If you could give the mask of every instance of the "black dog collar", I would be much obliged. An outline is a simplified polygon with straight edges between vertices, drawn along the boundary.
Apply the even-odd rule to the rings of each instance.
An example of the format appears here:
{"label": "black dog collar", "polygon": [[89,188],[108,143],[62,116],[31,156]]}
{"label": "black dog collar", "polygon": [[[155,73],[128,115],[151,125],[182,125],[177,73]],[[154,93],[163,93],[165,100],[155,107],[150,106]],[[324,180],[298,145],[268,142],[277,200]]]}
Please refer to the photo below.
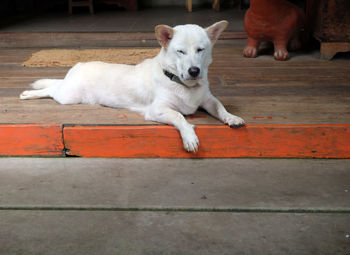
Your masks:
{"label": "black dog collar", "polygon": [[167,71],[168,70],[163,70],[163,72],[170,80],[179,84],[187,87],[187,85],[182,82],[179,77],[174,74]]}

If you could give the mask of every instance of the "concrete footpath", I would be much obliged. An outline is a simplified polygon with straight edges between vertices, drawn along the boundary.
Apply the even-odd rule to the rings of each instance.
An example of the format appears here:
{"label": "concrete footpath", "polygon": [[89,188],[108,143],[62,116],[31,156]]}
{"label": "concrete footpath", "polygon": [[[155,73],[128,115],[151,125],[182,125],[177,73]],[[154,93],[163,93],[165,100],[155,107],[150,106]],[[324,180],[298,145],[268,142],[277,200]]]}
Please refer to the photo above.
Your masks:
{"label": "concrete footpath", "polygon": [[280,159],[128,159],[80,158],[0,158],[0,254],[278,254],[350,254],[350,160]]}

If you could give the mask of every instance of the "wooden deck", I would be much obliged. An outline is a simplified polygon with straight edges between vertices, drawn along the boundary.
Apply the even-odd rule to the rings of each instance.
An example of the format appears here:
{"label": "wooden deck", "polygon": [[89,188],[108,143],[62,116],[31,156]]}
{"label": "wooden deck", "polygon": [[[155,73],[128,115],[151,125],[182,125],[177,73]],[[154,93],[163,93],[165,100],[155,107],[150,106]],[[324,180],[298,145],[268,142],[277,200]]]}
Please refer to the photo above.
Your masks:
{"label": "wooden deck", "polygon": [[[210,157],[252,156],[281,157],[350,157],[350,150],[348,144],[340,142],[350,138],[350,62],[348,56],[339,57],[332,61],[320,61],[318,53],[294,53],[288,62],[275,62],[270,54],[263,55],[255,59],[244,59],[241,53],[245,40],[224,40],[214,51],[214,60],[209,73],[209,78],[213,94],[219,98],[229,111],[244,118],[248,125],[244,129],[230,131],[228,127],[220,131],[222,123],[202,111],[187,117],[188,121],[198,126],[202,133],[203,151],[202,157],[209,157],[207,146],[214,142],[207,139],[212,133],[216,134],[218,145],[229,136],[238,136],[238,148],[256,139],[261,141],[260,145],[253,143],[252,148],[246,149],[255,153],[234,153],[237,147],[232,147],[232,153],[214,154]],[[95,105],[60,105],[50,99],[22,101],[18,98],[20,92],[28,88],[28,84],[39,78],[63,78],[68,69],[64,67],[32,68],[20,66],[32,53],[41,49],[37,48],[2,48],[0,52],[0,118],[1,128],[8,128],[4,125],[31,124],[46,124],[50,123],[71,129],[77,128],[77,133],[81,133],[80,126],[88,125],[92,133],[101,128],[110,130],[122,126],[144,126],[153,127],[166,133],[167,140],[174,136],[173,131],[167,127],[159,128],[159,123],[145,121],[141,115],[124,109],[113,109]],[[251,130],[275,130],[278,134],[270,144],[276,149],[267,153],[259,146],[269,143],[269,139],[260,131],[254,136]],[[301,131],[297,145],[293,144],[296,153],[277,153],[285,150],[278,145],[289,139],[297,139],[292,135]],[[65,155],[65,150],[72,155],[89,156],[104,156],[104,154],[83,154],[80,149],[66,148],[59,146],[56,155]],[[314,135],[313,140],[318,141],[314,147],[306,146],[310,141],[310,132]],[[82,145],[91,148],[98,144],[101,137],[96,137],[95,145]],[[173,147],[181,147],[180,140],[174,142]],[[6,155],[7,145],[2,147],[2,155]],[[308,147],[307,152],[299,154],[303,147]],[[248,139],[239,135],[248,132]],[[152,156],[172,156],[157,153]],[[217,130],[212,129],[211,125],[219,125]],[[178,151],[179,158],[187,155]],[[330,148],[341,152],[332,154]],[[130,128],[130,134],[135,133],[135,128]],[[123,156],[113,152],[110,156]],[[139,156],[143,153],[135,152],[134,156]],[[150,132],[157,137],[157,131]],[[75,143],[63,141],[66,145]],[[180,139],[176,133],[175,140]],[[73,138],[76,142],[79,135]],[[127,158],[133,155],[127,153]],[[148,138],[154,140],[153,135]],[[325,143],[319,143],[325,139]],[[274,137],[273,133],[269,137]]]}

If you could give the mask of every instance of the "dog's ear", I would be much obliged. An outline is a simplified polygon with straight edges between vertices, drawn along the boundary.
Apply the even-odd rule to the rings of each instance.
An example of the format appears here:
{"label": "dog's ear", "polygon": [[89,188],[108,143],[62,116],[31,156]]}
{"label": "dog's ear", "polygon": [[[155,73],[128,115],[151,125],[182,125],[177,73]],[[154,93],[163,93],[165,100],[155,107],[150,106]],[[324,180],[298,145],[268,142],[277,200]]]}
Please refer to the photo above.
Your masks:
{"label": "dog's ear", "polygon": [[155,31],[156,37],[159,43],[162,47],[167,48],[168,45],[173,36],[174,32],[173,28],[169,26],[165,25],[158,25],[155,27]]}
{"label": "dog's ear", "polygon": [[221,34],[226,28],[228,24],[228,21],[224,20],[219,22],[218,22],[214,24],[207,28],[206,29],[207,34],[212,44],[216,44],[215,43]]}

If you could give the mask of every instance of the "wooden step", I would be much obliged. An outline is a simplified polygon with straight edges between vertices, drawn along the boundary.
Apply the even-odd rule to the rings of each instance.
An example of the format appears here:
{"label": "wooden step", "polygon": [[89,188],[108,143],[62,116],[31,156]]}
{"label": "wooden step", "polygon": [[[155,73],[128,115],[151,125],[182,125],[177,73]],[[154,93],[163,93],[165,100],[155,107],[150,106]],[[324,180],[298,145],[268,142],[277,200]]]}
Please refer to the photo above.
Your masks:
{"label": "wooden step", "polygon": [[174,127],[163,125],[111,126],[66,126],[58,124],[21,124],[17,125],[0,125],[0,156],[69,156],[92,157],[164,158],[218,158],[231,157],[235,158],[244,157],[271,158],[350,158],[350,124],[340,125],[250,125],[235,130],[223,125],[197,125],[196,132],[200,141],[199,151],[195,153],[189,153],[184,150],[179,132]]}

